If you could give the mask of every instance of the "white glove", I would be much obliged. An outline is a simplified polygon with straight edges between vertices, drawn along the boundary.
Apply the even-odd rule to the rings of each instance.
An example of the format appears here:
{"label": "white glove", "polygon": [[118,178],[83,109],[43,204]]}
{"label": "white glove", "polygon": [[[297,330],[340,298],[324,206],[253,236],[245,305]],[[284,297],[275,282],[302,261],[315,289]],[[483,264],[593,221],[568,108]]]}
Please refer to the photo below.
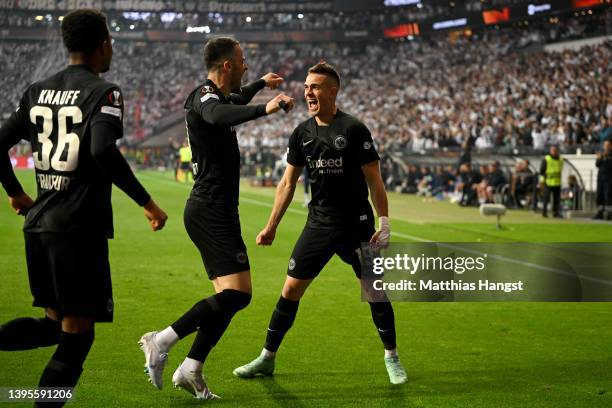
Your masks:
{"label": "white glove", "polygon": [[370,242],[375,244],[380,247],[387,247],[389,243],[390,237],[390,227],[389,220],[387,216],[379,216],[379,228],[377,232],[373,236]]}

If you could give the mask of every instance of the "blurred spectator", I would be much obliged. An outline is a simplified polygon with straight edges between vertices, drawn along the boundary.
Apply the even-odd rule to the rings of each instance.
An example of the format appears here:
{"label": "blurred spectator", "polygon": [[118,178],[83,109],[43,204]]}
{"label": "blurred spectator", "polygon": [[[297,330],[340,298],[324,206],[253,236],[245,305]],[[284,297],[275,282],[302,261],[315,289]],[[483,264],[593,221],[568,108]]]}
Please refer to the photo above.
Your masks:
{"label": "blurred spectator", "polygon": [[472,147],[470,142],[469,139],[463,141],[461,154],[459,158],[458,165],[459,168],[463,164],[470,164],[471,166],[471,151]]}
{"label": "blurred spectator", "polygon": [[470,163],[464,163],[460,166],[458,180],[456,184],[455,192],[459,199],[459,204],[462,206],[470,206],[476,204],[477,198],[475,187],[482,181],[482,177],[480,173],[473,171]]}
{"label": "blurred spectator", "polygon": [[597,182],[596,203],[598,210],[594,218],[595,219],[603,219],[612,220],[612,141],[608,139],[603,144],[603,150],[596,155],[596,166],[598,169]]}
{"label": "blurred spectator", "polygon": [[529,167],[529,160],[520,160],[512,173],[511,184],[510,189],[514,205],[518,208],[522,208],[526,205],[528,206],[532,197],[537,184],[537,178],[533,173]]}
{"label": "blurred spectator", "polygon": [[544,151],[548,143],[548,135],[546,130],[542,129],[541,125],[537,124],[532,128],[531,137],[533,142],[533,146],[534,150],[539,151]]}
{"label": "blurred spectator", "polygon": [[561,202],[562,206],[565,211],[571,210],[572,211],[580,210],[581,208],[580,202],[581,198],[581,190],[577,179],[575,175],[569,175],[568,177],[567,186],[561,189]]}
{"label": "blurred spectator", "polygon": [[483,177],[483,181],[478,185],[477,190],[479,204],[486,203],[494,203],[494,196],[496,192],[500,191],[501,187],[506,184],[506,179],[500,167],[499,161],[495,161],[489,165],[487,169],[487,174]]}
{"label": "blurred spectator", "polygon": [[604,143],[607,139],[612,141],[612,115],[611,115],[606,118],[604,117],[601,118],[601,129],[599,133],[597,138],[600,143]]}
{"label": "blurred spectator", "polygon": [[434,176],[431,172],[428,166],[421,166],[421,177],[417,185],[417,195],[430,197],[432,193],[432,188],[434,180]]}
{"label": "blurred spectator", "polygon": [[406,176],[401,185],[400,192],[413,194],[418,191],[417,184],[421,177],[421,174],[416,165],[409,165],[406,174]]}

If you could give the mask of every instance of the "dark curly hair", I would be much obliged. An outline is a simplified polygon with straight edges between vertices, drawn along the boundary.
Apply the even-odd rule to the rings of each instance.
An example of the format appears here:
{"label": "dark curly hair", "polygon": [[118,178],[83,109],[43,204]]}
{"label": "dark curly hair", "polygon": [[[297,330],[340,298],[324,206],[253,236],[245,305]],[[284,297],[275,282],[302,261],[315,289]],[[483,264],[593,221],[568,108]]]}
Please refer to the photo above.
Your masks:
{"label": "dark curly hair", "polygon": [[93,51],[103,42],[109,38],[109,34],[106,17],[101,11],[92,9],[79,9],[67,14],[62,21],[61,27],[63,42],[69,52],[78,52],[89,53]]}

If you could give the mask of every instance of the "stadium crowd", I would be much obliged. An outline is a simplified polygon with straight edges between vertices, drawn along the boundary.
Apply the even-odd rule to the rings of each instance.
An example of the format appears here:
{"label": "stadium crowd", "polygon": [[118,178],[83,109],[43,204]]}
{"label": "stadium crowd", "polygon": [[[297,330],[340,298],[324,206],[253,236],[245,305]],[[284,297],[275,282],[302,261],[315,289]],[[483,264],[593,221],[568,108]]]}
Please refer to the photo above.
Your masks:
{"label": "stadium crowd", "polygon": [[[513,149],[524,146],[543,151],[550,143],[571,146],[596,145],[611,134],[612,122],[612,66],[612,42],[561,52],[523,53],[529,45],[593,35],[596,30],[612,26],[612,13],[608,12],[588,20],[570,19],[560,24],[543,23],[526,28],[510,28],[477,32],[467,36],[439,37],[427,40],[350,43],[328,46],[309,44],[245,47],[249,81],[268,71],[275,71],[286,78],[285,91],[301,101],[303,77],[307,68],[322,58],[339,67],[343,81],[339,101],[340,108],[357,116],[371,129],[381,151],[418,153],[433,149],[453,149],[468,144],[478,151]],[[105,77],[122,87],[126,104],[125,120],[127,140],[133,144],[145,138],[159,121],[181,110],[185,95],[202,80],[201,45],[157,42],[115,41],[115,56],[111,70]],[[0,43],[0,52],[5,58],[1,90],[5,96],[0,103],[3,120],[13,110],[27,84],[62,66],[65,61],[54,42],[4,42]],[[297,109],[297,113],[241,126],[239,133],[241,146],[246,156],[256,154],[262,146],[281,154],[285,150],[287,137],[298,123],[305,119],[305,109]],[[41,59],[35,71],[22,70],[34,56]]]}
{"label": "stadium crowd", "polygon": [[[388,1],[388,7],[373,9],[336,11],[307,11],[296,8],[296,12],[240,13],[214,12],[187,12],[175,11],[153,12],[133,12],[107,11],[112,30],[129,30],[167,30],[184,31],[189,27],[209,27],[210,33],[233,31],[264,30],[318,30],[347,29],[381,29],[395,25],[421,21],[433,17],[444,19],[467,12],[478,12],[510,5],[527,4],[533,0],[457,0],[410,2],[399,1]],[[61,12],[34,14],[30,11],[8,10],[0,10],[0,26],[33,28],[40,27],[59,27]]]}
{"label": "stadium crowd", "polygon": [[[341,28],[360,29],[381,29],[390,25],[422,20],[435,15],[451,14],[452,8],[439,4],[429,4],[420,8],[414,7],[394,7],[379,11],[370,10],[345,12],[264,13],[185,13],[167,12],[163,13],[141,12],[108,13],[111,28],[122,30],[166,30],[185,31],[189,27],[209,27],[210,33],[232,31],[267,30],[329,30]],[[28,28],[45,27],[59,27],[58,15],[45,14],[37,19],[32,13],[0,11],[0,25],[7,27],[24,27]]]}
{"label": "stadium crowd", "polygon": [[[321,11],[297,11],[293,13],[232,13],[210,12],[125,12],[111,11],[107,13],[112,30],[129,30],[167,30],[184,31],[189,27],[209,27],[210,33],[234,31],[265,30],[310,30],[357,29],[381,29],[397,24],[419,21],[435,16],[443,18],[462,12],[463,3],[448,1],[435,1],[371,10]],[[5,10],[0,12],[0,26],[9,27],[59,27],[59,13],[37,15],[23,11]],[[483,4],[478,0],[473,5],[467,2],[465,9],[472,12],[471,8],[479,7]]]}
{"label": "stadium crowd", "polygon": [[[527,158],[518,160],[511,165],[503,165],[497,160],[482,161],[482,159],[475,163],[466,162],[459,165],[423,165],[409,164],[401,177],[397,177],[392,173],[396,170],[387,158],[383,158],[382,168],[386,186],[388,190],[420,196],[425,200],[446,200],[464,206],[474,206],[486,203],[496,203],[503,204],[509,208],[528,209],[539,212],[542,208],[544,188],[540,182],[540,175]],[[575,174],[569,174],[562,187],[560,197],[561,211],[581,210],[583,205],[582,196],[584,190]]]}
{"label": "stadium crowd", "polygon": [[[295,78],[295,72],[303,76],[304,68],[321,57],[338,64],[344,83],[339,98],[339,107],[361,118],[372,131],[380,148],[391,151],[418,153],[434,149],[457,148],[467,143],[479,151],[509,151],[521,146],[543,151],[551,144],[560,144],[568,147],[596,145],[612,133],[612,84],[608,79],[611,75],[612,41],[571,51],[528,54],[519,52],[531,43],[541,43],[580,36],[587,28],[575,23],[544,30],[523,30],[513,29],[492,31],[453,40],[415,41],[369,44],[360,53],[344,46],[328,51],[315,47],[308,50],[309,55],[296,55],[299,65],[285,64],[285,75],[296,81],[289,84],[289,92],[301,98],[301,78]],[[282,120],[271,120],[243,126],[241,142],[244,148],[285,147],[286,137],[305,116],[297,114]]]}

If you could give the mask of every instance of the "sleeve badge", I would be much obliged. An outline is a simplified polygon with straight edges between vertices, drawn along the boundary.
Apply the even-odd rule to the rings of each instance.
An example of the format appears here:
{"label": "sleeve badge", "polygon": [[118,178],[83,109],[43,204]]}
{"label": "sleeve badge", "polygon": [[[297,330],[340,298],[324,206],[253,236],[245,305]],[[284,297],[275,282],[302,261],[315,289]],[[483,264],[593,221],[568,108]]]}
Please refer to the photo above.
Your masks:
{"label": "sleeve badge", "polygon": [[111,105],[119,107],[123,105],[123,99],[120,91],[118,90],[114,90],[108,94],[108,100]]}

